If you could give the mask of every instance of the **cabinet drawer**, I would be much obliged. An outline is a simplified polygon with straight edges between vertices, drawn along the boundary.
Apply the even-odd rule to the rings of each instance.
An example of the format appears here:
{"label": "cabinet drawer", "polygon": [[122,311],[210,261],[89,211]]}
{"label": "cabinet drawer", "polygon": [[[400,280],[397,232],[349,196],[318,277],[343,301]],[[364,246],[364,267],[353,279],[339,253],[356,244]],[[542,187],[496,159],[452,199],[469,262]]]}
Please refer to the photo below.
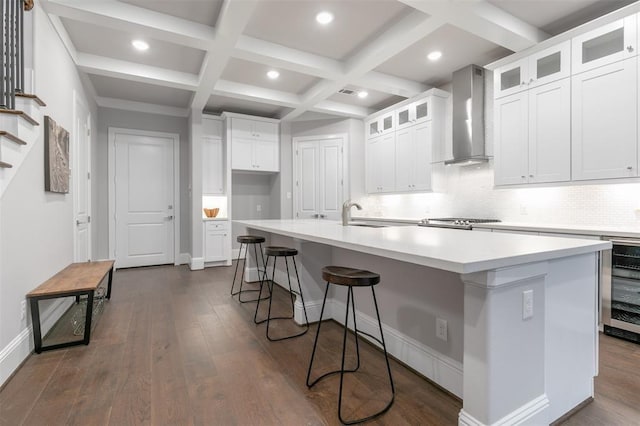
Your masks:
{"label": "cabinet drawer", "polygon": [[207,232],[212,231],[226,231],[228,228],[228,222],[226,221],[206,221],[205,224],[205,229]]}

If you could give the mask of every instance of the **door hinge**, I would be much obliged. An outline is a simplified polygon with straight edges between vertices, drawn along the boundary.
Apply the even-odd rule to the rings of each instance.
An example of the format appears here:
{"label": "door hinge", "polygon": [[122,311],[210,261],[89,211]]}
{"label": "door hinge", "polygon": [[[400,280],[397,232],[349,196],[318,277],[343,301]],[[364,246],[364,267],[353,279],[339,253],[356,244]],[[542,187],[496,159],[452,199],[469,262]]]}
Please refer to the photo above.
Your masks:
{"label": "door hinge", "polygon": [[300,154],[299,153],[297,149],[296,150],[296,155]]}
{"label": "door hinge", "polygon": [[91,216],[88,216],[87,221],[87,223],[91,223]]}
{"label": "door hinge", "polygon": [[90,172],[88,172],[87,175],[87,179],[90,180],[91,178]]}
{"label": "door hinge", "polygon": [[343,180],[342,178],[341,181],[341,185],[344,185]]}
{"label": "door hinge", "polygon": [[91,129],[89,129],[91,128],[87,129],[87,136],[91,136]]}
{"label": "door hinge", "polygon": [[344,153],[343,148],[342,146],[340,149],[341,153]]}
{"label": "door hinge", "polygon": [[299,182],[297,180],[296,182],[296,186],[299,186]]}

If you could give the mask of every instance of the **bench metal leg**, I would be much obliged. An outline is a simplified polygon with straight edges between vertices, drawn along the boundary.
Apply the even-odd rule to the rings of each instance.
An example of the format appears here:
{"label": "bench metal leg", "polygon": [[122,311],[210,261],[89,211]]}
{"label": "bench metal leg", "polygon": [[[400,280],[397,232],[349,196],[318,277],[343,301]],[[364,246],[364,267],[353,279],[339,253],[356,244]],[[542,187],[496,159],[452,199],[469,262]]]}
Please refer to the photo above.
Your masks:
{"label": "bench metal leg", "polygon": [[112,267],[109,272],[108,282],[107,293],[106,298],[110,300],[112,285],[113,271],[114,271],[113,267]]}
{"label": "bench metal leg", "polygon": [[35,352],[39,354],[42,352],[42,340],[40,322],[39,307],[38,298],[31,298],[30,302],[32,321],[34,340]]}
{"label": "bench metal leg", "polygon": [[85,327],[83,344],[88,345],[90,341],[91,326],[93,310],[94,291],[89,291],[88,296],[86,312]]}

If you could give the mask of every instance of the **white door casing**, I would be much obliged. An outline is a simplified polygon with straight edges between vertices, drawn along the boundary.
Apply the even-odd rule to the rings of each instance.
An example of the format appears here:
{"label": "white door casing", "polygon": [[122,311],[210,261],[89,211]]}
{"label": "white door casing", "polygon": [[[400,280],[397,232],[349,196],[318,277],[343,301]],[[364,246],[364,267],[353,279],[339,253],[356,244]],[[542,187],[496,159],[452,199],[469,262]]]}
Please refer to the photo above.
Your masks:
{"label": "white door casing", "polygon": [[347,134],[340,134],[293,138],[294,177],[294,214],[296,218],[317,218],[339,220],[343,201],[348,197],[348,185],[346,180],[348,163],[345,152],[347,148]]}
{"label": "white door casing", "polygon": [[74,90],[73,103],[73,135],[72,162],[73,168],[72,179],[74,215],[74,262],[85,262],[91,260],[91,232],[90,228],[91,206],[91,129],[90,125],[91,121],[89,110]]}
{"label": "white door casing", "polygon": [[111,257],[115,259],[117,267],[129,267],[176,263],[179,251],[179,158],[179,135],[166,133],[110,128],[109,134],[109,252]]}

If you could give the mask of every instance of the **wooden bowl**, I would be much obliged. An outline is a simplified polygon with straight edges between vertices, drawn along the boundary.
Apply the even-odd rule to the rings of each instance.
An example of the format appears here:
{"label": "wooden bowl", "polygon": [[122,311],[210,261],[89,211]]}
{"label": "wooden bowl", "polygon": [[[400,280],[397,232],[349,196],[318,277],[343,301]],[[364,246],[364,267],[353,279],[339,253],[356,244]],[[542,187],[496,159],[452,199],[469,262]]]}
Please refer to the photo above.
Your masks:
{"label": "wooden bowl", "polygon": [[219,211],[219,208],[207,209],[209,208],[205,208],[203,209],[205,214],[208,218],[215,218],[217,215]]}

